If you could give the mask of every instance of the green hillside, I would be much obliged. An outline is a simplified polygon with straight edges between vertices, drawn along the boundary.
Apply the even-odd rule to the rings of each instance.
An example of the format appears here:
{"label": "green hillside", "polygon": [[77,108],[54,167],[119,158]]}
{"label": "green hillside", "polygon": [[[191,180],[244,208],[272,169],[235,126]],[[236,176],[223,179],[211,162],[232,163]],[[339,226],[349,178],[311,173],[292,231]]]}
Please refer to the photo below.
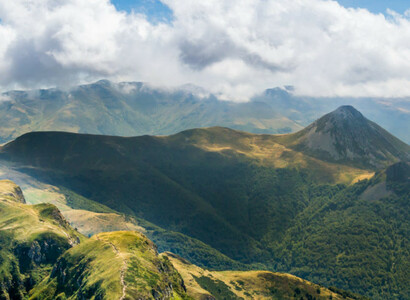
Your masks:
{"label": "green hillside", "polygon": [[166,258],[158,257],[154,244],[141,234],[129,231],[131,232],[121,232],[103,233],[96,235],[65,253],[58,260],[49,276],[39,285],[31,291],[31,299],[86,299],[189,299],[185,292],[185,288],[181,277]]}
{"label": "green hillside", "polygon": [[4,165],[0,164],[0,179],[5,178],[10,178],[21,186],[25,196],[26,201],[30,204],[49,203],[57,206],[70,225],[86,236],[90,236],[102,232],[133,230],[141,232],[147,236],[157,245],[159,252],[170,251],[193,261],[198,265],[202,267],[225,269],[249,269],[250,267],[233,260],[210,246],[196,239],[174,231],[166,230],[143,219],[128,214],[120,213],[104,205],[79,195],[68,189],[47,184],[35,178]]}
{"label": "green hillside", "polygon": [[[324,285],[333,285],[379,299],[387,297],[406,297],[410,294],[406,289],[408,274],[400,267],[392,267],[392,258],[399,259],[408,252],[408,232],[409,226],[405,212],[408,207],[408,195],[386,184],[371,190],[370,186],[376,179],[388,183],[390,168],[384,173],[374,165],[362,164],[360,168],[354,167],[354,161],[336,161],[308,149],[295,147],[295,139],[304,135],[257,135],[214,126],[214,128],[188,130],[175,135],[158,137],[146,136],[131,138],[73,134],[57,132],[38,132],[27,134],[1,148],[1,157],[20,171],[104,205],[137,220],[137,226],[157,228],[149,237],[157,237],[162,250],[172,250],[200,265],[220,269],[231,268],[236,260],[240,269],[245,264],[291,273]],[[363,149],[373,149],[373,142],[385,155],[379,158],[363,155],[363,162],[377,162],[380,166],[393,163],[409,156],[408,146],[377,127],[371,126],[365,139],[360,130],[343,132],[344,117],[331,122],[338,129],[337,134],[343,137],[341,146],[358,156]],[[408,176],[404,178],[398,170],[397,177],[405,179],[398,185],[406,191]],[[360,141],[359,148],[349,148],[349,140]],[[197,249],[210,256],[207,260],[194,253]],[[186,235],[192,239],[184,243]],[[380,194],[387,197],[379,199]]]}
{"label": "green hillside", "polygon": [[1,284],[0,297],[4,299],[22,299],[32,287],[41,282],[61,254],[84,239],[84,237],[69,226],[55,206],[49,204],[25,205],[20,188],[10,181],[1,180],[0,185],[0,266],[0,280]]}
{"label": "green hillside", "polygon": [[337,286],[344,289],[364,293],[372,298],[379,299],[407,299],[410,294],[410,218],[410,181],[410,165],[405,163],[398,163],[378,173],[372,179],[363,181],[339,191],[322,188],[317,190],[317,195],[308,208],[301,212],[295,220],[292,227],[288,229],[282,241],[275,246],[275,261],[273,266],[274,270],[288,272],[315,282],[319,282],[327,286]]}
{"label": "green hillside", "polygon": [[150,137],[126,138],[80,135],[61,133],[34,133],[25,135],[3,148],[3,154],[40,168],[30,169],[37,176],[51,178],[54,184],[63,186],[118,211],[140,217],[165,229],[182,233],[200,240],[234,259],[247,263],[265,261],[270,255],[264,242],[280,239],[292,220],[309,202],[309,186],[315,182],[330,183],[350,183],[361,178],[371,177],[372,172],[316,160],[274,142],[274,137],[255,136],[222,128],[187,131],[171,137]]}
{"label": "green hillside", "polygon": [[0,236],[1,240],[0,257],[0,298],[5,299],[173,299],[270,299],[278,297],[282,299],[292,299],[301,296],[310,299],[359,299],[349,292],[341,291],[335,292],[291,275],[260,271],[246,272],[229,271],[221,272],[211,272],[191,264],[174,254],[170,253],[158,255],[156,245],[142,234],[134,231],[121,231],[100,233],[88,239],[71,228],[54,205],[50,204],[27,205],[20,188],[11,181],[3,180],[0,183]]}
{"label": "green hillside", "polygon": [[323,300],[332,299],[336,300],[347,299],[360,299],[364,300],[368,298],[342,290],[334,291],[312,283],[289,274],[276,273],[265,271],[211,271],[200,268],[192,264],[188,261],[174,254],[168,252],[161,255],[168,258],[181,275],[186,284],[187,294],[196,299],[256,299],[260,300],[265,299],[312,299]]}

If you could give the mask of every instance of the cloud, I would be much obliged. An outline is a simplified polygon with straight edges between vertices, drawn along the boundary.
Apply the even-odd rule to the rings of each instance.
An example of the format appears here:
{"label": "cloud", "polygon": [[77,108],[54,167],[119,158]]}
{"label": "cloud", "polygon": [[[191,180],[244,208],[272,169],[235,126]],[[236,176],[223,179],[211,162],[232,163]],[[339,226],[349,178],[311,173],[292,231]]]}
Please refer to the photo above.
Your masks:
{"label": "cloud", "polygon": [[373,14],[363,9],[346,9],[334,1],[314,0],[216,0],[198,1],[166,0],[162,1],[174,12],[172,22],[152,23],[142,14],[120,12],[107,0],[15,0],[0,2],[0,85],[3,90],[17,87],[28,88],[69,85],[105,78],[116,80],[140,80],[156,85],[174,86],[189,83],[201,86],[224,99],[245,100],[264,89],[278,86],[293,85],[295,93],[313,96],[364,96],[395,97],[410,96],[410,24],[408,11],[403,16],[390,10],[388,15]]}

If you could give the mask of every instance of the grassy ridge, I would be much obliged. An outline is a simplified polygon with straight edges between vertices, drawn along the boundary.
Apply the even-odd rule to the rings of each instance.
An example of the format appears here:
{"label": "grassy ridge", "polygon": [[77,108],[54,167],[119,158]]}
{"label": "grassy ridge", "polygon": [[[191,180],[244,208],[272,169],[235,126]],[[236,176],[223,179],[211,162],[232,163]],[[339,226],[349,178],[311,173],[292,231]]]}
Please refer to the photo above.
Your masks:
{"label": "grassy ridge", "polygon": [[209,299],[209,297],[215,297],[215,299],[299,299],[333,299],[337,300],[346,299],[366,299],[356,295],[346,296],[341,295],[344,291],[335,292],[320,286],[288,274],[283,274],[264,271],[211,271],[197,267],[186,260],[171,253],[164,253],[163,256],[168,257],[177,270],[179,271],[187,286],[187,293],[196,299]]}
{"label": "grassy ridge", "polygon": [[[7,299],[137,299],[197,299],[213,295],[217,299],[282,299],[301,296],[310,299],[341,299],[340,294],[290,275],[258,271],[239,272],[235,271],[211,272],[190,264],[183,259],[171,253],[159,255],[155,245],[142,234],[134,231],[106,232],[97,234],[88,239],[74,231],[55,206],[48,203],[33,205],[25,204],[20,188],[10,181],[0,181],[0,210],[2,214],[0,220],[0,283],[2,287],[0,297]],[[350,293],[342,291],[347,295],[343,299],[350,299]],[[87,204],[86,198],[82,198],[82,206]],[[177,234],[168,233],[169,239]],[[60,198],[57,202],[62,205]],[[204,250],[209,250],[203,245]]]}
{"label": "grassy ridge", "polygon": [[[186,131],[170,137],[148,137],[127,138],[56,133],[34,133],[23,136],[2,149],[2,157],[30,167],[23,169],[45,179],[52,178],[52,183],[59,185],[137,219],[141,218],[166,230],[164,250],[176,240],[181,255],[193,254],[185,250],[194,246],[206,250],[198,243],[179,242],[185,236],[190,236],[219,251],[224,255],[201,261],[196,255],[189,258],[218,268],[218,261],[223,261],[223,268],[232,263],[222,258],[227,257],[243,264],[258,263],[273,269],[292,273],[325,285],[334,285],[379,298],[399,295],[407,297],[405,274],[399,267],[392,268],[391,256],[399,257],[408,250],[405,234],[410,227],[403,214],[389,205],[398,201],[407,209],[406,202],[398,199],[409,197],[397,189],[391,190],[386,182],[386,193],[381,193],[367,185],[374,172],[320,160],[287,147],[274,136],[254,135],[222,128],[211,128]],[[389,242],[391,230],[404,244],[398,248],[396,241]],[[389,201],[382,201],[379,195],[384,195]],[[391,227],[390,222],[395,219],[397,226]],[[388,180],[388,175],[379,180]]]}
{"label": "grassy ridge", "polygon": [[[84,235],[89,236],[102,232],[112,231],[135,230],[141,232],[148,236],[157,245],[160,252],[170,251],[193,261],[199,266],[204,267],[222,269],[248,269],[249,266],[237,262],[204,243],[198,240],[180,233],[166,230],[143,219],[119,213],[103,205],[79,195],[65,188],[48,185],[42,185],[36,180],[27,176],[25,179],[25,184],[24,193],[29,203],[41,203],[45,202],[53,204],[57,206],[73,228],[75,228]],[[30,180],[34,183],[36,187],[27,184]]]}
{"label": "grassy ridge", "polygon": [[1,286],[0,295],[5,298],[10,297],[14,299],[20,299],[35,285],[42,281],[58,258],[63,252],[85,238],[69,226],[55,206],[48,204],[28,205],[24,204],[19,193],[15,194],[20,188],[9,181],[0,181],[0,189],[3,193],[0,196],[0,238],[1,242],[0,255],[0,278]]}
{"label": "grassy ridge", "polygon": [[49,277],[45,280],[31,292],[31,299],[53,299],[57,297],[71,299],[83,298],[90,299],[113,299],[117,298],[138,299],[170,298],[181,299],[188,299],[185,293],[182,281],[178,273],[174,269],[167,259],[158,257],[153,243],[141,234],[134,232],[113,232],[99,234],[69,250],[58,260]]}

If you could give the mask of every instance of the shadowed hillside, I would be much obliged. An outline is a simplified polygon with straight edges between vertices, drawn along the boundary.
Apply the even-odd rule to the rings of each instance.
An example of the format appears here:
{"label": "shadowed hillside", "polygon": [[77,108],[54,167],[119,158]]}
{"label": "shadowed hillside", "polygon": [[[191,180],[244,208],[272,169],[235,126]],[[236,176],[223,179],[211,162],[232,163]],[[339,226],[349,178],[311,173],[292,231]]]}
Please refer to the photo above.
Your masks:
{"label": "shadowed hillside", "polygon": [[[352,294],[345,291],[334,293],[329,290],[291,275],[265,272],[224,272],[226,279],[232,278],[238,282],[231,281],[228,285],[215,277],[219,278],[222,273],[218,272],[211,273],[191,264],[171,253],[158,255],[156,246],[142,234],[134,231],[107,232],[98,234],[88,239],[71,228],[54,205],[49,204],[29,205],[25,204],[20,188],[11,181],[3,180],[0,183],[0,207],[2,214],[0,220],[0,235],[2,244],[0,250],[1,265],[0,274],[0,297],[6,299],[165,299],[202,299],[204,295],[206,299],[255,299],[255,294],[257,299],[265,299],[278,295],[283,299],[300,295],[308,297],[315,294],[319,300],[330,295],[336,299]],[[198,284],[205,289],[198,294],[195,290]],[[197,284],[192,284],[192,278],[198,275]],[[236,291],[231,291],[233,283]],[[216,297],[211,296],[211,291]]]}
{"label": "shadowed hillside", "polygon": [[[243,264],[253,264],[291,273],[328,286],[333,285],[381,299],[385,296],[398,295],[405,297],[409,292],[402,288],[406,272],[401,268],[391,268],[386,259],[392,255],[398,258],[408,251],[406,214],[400,213],[408,208],[405,179],[401,188],[389,185],[377,166],[384,166],[408,157],[409,147],[366,119],[352,108],[343,107],[320,119],[305,130],[292,135],[257,135],[219,127],[188,130],[175,135],[159,137],[145,136],[130,138],[73,134],[57,132],[38,132],[27,134],[1,148],[1,157],[19,169],[47,182],[67,189],[119,212],[144,220],[169,232],[178,232],[207,244],[224,255]],[[328,145],[340,150],[340,154],[353,153],[355,157],[343,156],[338,159],[319,151],[300,145],[311,137],[325,135]],[[372,189],[375,177],[387,183]],[[392,219],[404,225],[391,228]],[[361,128],[355,131],[350,125],[356,121]],[[360,168],[354,167],[357,158],[361,161]],[[380,149],[379,157],[374,154],[374,149]],[[189,257],[197,261],[207,265],[197,257]],[[391,232],[396,239],[390,242]],[[402,203],[395,207],[389,203]],[[163,244],[173,243],[171,238]]]}

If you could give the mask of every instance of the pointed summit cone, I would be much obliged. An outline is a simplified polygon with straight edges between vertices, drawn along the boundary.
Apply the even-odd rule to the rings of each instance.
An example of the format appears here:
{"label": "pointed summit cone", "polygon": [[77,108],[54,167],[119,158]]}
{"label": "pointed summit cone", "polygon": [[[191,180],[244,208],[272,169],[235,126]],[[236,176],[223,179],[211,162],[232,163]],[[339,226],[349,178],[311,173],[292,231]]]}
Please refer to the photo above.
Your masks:
{"label": "pointed summit cone", "polygon": [[285,143],[291,147],[323,160],[345,163],[365,168],[378,169],[402,160],[407,161],[410,157],[410,146],[395,137],[378,125],[364,117],[358,110],[351,106],[342,106],[332,112],[325,115],[304,129],[294,134],[282,138]]}

